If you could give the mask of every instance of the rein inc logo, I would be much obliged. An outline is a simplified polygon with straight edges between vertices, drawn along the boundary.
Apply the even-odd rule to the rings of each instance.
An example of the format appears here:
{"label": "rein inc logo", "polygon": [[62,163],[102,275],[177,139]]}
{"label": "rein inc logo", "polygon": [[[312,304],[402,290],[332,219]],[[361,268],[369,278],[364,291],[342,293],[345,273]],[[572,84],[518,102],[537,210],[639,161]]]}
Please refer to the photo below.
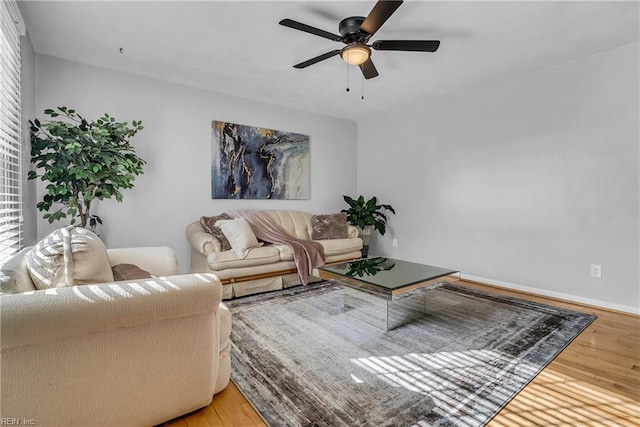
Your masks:
{"label": "rein inc logo", "polygon": [[31,425],[32,426],[36,425],[36,424],[35,420],[27,418],[17,418],[4,417],[0,418],[0,425],[3,426],[19,426],[23,425],[27,426]]}

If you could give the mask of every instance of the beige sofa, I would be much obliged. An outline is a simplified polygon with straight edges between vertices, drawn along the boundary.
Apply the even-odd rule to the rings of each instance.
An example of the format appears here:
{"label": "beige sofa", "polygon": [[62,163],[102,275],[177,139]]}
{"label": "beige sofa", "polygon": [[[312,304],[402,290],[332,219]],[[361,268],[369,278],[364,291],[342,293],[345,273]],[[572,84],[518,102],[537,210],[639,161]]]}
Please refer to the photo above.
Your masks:
{"label": "beige sofa", "polygon": [[[220,280],[223,286],[223,300],[268,291],[277,290],[301,284],[295,267],[292,250],[286,245],[265,244],[261,247],[251,249],[245,259],[239,259],[232,250],[222,251],[220,242],[211,234],[207,233],[197,220],[187,226],[186,236],[191,246],[191,273],[214,273]],[[348,239],[317,240],[324,248],[327,263],[332,263],[361,258],[362,242],[355,227],[348,225]],[[299,239],[311,240],[311,220],[312,214],[300,211],[278,210],[270,210],[265,212],[290,235]],[[320,279],[310,276],[310,280],[316,281]]]}
{"label": "beige sofa", "polygon": [[157,278],[36,290],[26,267],[26,248],[0,268],[0,283],[5,291],[12,288],[19,293],[0,295],[1,327],[1,398],[0,415],[2,419],[15,418],[31,420],[38,426],[85,426],[89,425],[138,426],[155,425],[208,405],[214,394],[226,387],[229,380],[231,315],[221,302],[222,288],[216,277],[208,274],[178,275],[177,257],[169,247],[113,249],[107,251],[110,264],[132,263],[153,274]]}

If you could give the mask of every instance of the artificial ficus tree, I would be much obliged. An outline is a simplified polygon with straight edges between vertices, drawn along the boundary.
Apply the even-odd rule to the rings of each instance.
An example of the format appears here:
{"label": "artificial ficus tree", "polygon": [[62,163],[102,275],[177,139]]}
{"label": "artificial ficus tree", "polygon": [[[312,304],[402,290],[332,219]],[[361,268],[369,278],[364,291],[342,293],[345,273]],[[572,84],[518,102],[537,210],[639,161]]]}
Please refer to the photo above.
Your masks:
{"label": "artificial ficus tree", "polygon": [[115,118],[107,114],[94,121],[89,122],[72,109],[63,106],[55,109],[46,109],[44,113],[53,119],[59,117],[66,119],[41,122],[37,119],[30,121],[31,151],[31,161],[36,169],[28,172],[28,179],[40,179],[48,184],[42,200],[37,203],[38,210],[48,212],[42,217],[50,223],[69,217],[71,224],[76,224],[77,220],[81,226],[94,228],[98,223],[102,224],[101,218],[91,213],[92,204],[96,200],[114,198],[120,203],[123,198],[121,190],[133,188],[135,177],[143,173],[144,160],[137,156],[130,140],[137,132],[143,129],[142,121],[132,121],[131,126],[126,122],[117,122]]}

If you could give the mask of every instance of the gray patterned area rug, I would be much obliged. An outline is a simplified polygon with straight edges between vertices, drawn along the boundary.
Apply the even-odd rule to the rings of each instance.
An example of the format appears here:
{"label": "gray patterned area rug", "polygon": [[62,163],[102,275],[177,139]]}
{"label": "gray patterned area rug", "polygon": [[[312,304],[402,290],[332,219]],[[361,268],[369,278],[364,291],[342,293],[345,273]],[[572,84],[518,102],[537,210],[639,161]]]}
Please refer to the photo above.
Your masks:
{"label": "gray patterned area rug", "polygon": [[343,288],[338,282],[323,282],[303,287],[242,298],[226,302],[232,312],[232,379],[269,426],[483,426],[594,320],[595,316],[469,289],[451,283],[428,290],[428,314],[423,318],[402,327],[386,332],[351,317],[343,311]]}

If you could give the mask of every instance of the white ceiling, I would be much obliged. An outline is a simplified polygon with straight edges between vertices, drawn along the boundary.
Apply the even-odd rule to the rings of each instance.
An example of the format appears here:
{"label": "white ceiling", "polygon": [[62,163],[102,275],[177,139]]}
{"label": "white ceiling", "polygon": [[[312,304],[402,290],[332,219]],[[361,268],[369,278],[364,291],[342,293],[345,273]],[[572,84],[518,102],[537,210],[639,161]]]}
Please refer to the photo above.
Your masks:
{"label": "white ceiling", "polygon": [[376,1],[194,1],[103,1],[20,1],[20,7],[36,52],[103,67],[346,119],[357,120],[374,113],[394,110],[426,102],[430,99],[540,70],[634,42],[639,41],[639,3],[613,1],[517,2],[406,1],[372,39],[439,39],[442,43],[437,53],[391,52],[373,51],[373,60],[381,76],[364,82],[364,100],[360,99],[362,80],[358,67],[349,67],[351,92],[345,92],[348,66],[337,56],[303,70],[293,69],[292,65],[342,46],[338,43],[278,25],[280,19],[289,18],[335,33],[340,19],[355,15],[366,16]]}

